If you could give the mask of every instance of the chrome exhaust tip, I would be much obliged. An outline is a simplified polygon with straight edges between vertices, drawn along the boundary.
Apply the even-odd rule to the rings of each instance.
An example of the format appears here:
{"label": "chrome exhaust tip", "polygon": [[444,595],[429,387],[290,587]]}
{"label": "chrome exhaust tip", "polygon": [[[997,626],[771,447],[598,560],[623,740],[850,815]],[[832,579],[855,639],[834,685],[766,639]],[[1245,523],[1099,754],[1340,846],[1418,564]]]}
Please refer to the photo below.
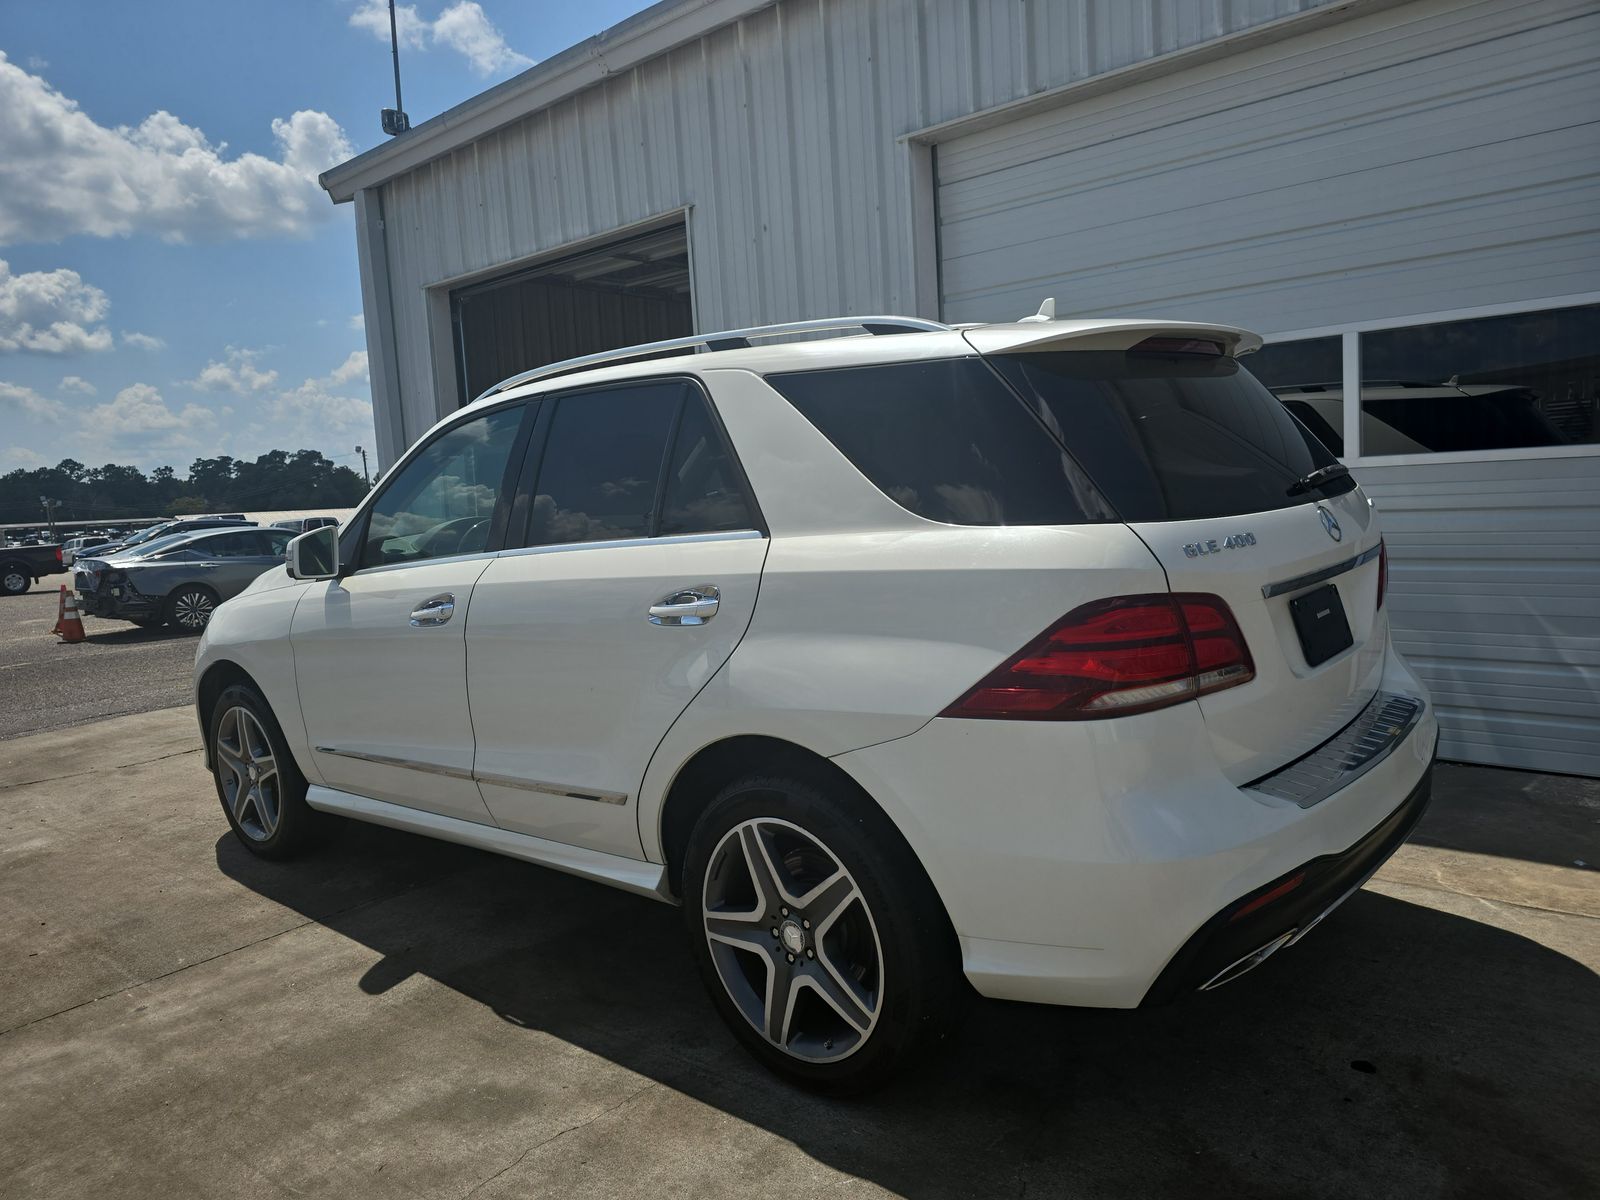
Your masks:
{"label": "chrome exhaust tip", "polygon": [[1298,930],[1291,930],[1280,935],[1259,948],[1240,958],[1220,971],[1198,989],[1202,991],[1212,990],[1236,979],[1258,966],[1277,951],[1295,940]]}

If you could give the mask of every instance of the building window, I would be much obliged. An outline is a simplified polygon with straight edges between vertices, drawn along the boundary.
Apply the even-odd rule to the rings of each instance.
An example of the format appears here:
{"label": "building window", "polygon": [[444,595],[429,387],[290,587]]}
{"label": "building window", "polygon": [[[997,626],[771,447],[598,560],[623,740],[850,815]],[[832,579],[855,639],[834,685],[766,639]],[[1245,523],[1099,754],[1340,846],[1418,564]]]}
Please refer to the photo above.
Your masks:
{"label": "building window", "polygon": [[1299,420],[1335,455],[1344,455],[1342,339],[1339,335],[1273,343],[1241,360],[1253,375],[1270,389]]}
{"label": "building window", "polygon": [[1600,375],[1600,304],[1406,327],[1360,334],[1363,456],[1373,456],[1600,444],[1600,405],[1596,405]]}

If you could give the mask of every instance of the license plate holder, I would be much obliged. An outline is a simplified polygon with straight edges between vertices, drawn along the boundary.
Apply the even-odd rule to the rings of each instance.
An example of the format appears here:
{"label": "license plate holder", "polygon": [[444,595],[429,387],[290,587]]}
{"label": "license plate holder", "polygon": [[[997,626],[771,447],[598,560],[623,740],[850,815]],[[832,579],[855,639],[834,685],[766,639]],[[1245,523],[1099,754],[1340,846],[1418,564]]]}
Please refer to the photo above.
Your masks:
{"label": "license plate holder", "polygon": [[1353,644],[1353,638],[1338,589],[1332,584],[1327,584],[1289,601],[1290,613],[1298,634],[1307,664],[1314,667],[1332,658]]}

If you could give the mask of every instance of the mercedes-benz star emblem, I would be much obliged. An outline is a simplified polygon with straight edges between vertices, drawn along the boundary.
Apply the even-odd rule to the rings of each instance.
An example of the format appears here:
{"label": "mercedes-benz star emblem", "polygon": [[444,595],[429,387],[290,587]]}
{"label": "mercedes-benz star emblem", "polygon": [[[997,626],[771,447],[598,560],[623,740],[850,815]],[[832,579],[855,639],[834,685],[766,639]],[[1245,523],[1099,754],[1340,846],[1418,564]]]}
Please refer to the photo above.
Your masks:
{"label": "mercedes-benz star emblem", "polygon": [[1319,505],[1317,511],[1322,524],[1329,537],[1336,542],[1342,541],[1342,530],[1337,520],[1331,512]]}

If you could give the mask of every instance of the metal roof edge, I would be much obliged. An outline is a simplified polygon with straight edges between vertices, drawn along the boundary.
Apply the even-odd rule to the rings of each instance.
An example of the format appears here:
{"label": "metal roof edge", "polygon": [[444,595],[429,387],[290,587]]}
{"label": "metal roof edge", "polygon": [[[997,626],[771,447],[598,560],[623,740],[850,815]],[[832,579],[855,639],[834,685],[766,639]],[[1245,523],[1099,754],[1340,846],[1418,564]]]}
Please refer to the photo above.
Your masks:
{"label": "metal roof edge", "polygon": [[664,0],[426,121],[406,132],[320,174],[319,182],[335,204],[351,201],[358,190],[385,182],[525,116],[549,106],[581,90],[779,2],[775,0]]}

